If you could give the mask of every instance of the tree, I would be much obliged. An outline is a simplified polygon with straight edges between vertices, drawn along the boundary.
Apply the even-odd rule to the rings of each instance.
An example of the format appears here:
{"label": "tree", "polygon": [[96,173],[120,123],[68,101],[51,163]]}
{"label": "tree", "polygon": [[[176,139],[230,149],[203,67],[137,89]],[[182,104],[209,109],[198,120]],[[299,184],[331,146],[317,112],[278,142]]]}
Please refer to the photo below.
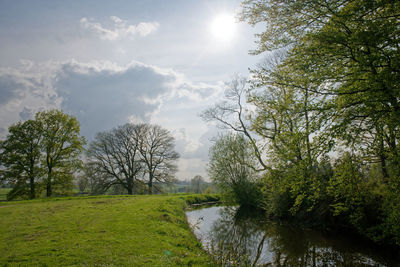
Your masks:
{"label": "tree", "polygon": [[202,176],[198,175],[195,175],[191,180],[191,188],[193,192],[198,194],[202,192],[202,186],[204,183],[205,182]]}
{"label": "tree", "polygon": [[73,174],[81,165],[80,155],[82,151],[85,141],[84,137],[79,137],[80,127],[79,123],[75,117],[66,114],[58,110],[51,110],[37,113],[35,117],[37,122],[43,127],[42,131],[41,148],[44,154],[44,159],[43,159],[47,174],[45,178],[46,190],[46,196],[49,197],[53,195],[53,186],[62,191],[68,190],[72,185]]}
{"label": "tree", "polygon": [[139,153],[144,164],[148,175],[147,183],[148,187],[148,194],[153,194],[154,181],[161,182],[168,182],[172,180],[174,173],[178,170],[174,162],[179,159],[179,154],[174,149],[174,138],[168,130],[164,129],[158,125],[142,124],[136,129],[138,129]]}
{"label": "tree", "polygon": [[[174,150],[174,139],[169,132],[157,125],[128,123],[110,131],[98,133],[94,141],[90,144],[87,155],[89,159],[90,169],[95,172],[97,177],[101,178],[101,183],[105,189],[118,184],[125,188],[129,194],[133,194],[136,186],[137,191],[141,191],[141,188],[144,183],[147,185],[149,195],[153,193],[154,182],[169,182],[177,169],[173,162],[178,159],[179,155]],[[148,178],[143,178],[146,174]]]}
{"label": "tree", "polygon": [[[375,239],[388,238],[398,243],[399,237],[398,216],[400,208],[398,204],[400,168],[400,52],[400,1],[337,0],[317,1],[296,0],[292,1],[276,0],[247,0],[243,2],[242,18],[251,24],[266,23],[265,31],[258,35],[258,47],[253,53],[258,54],[268,51],[284,51],[284,56],[273,69],[260,67],[252,72],[259,87],[265,89],[265,96],[254,96],[253,101],[258,109],[254,127],[257,133],[266,136],[277,132],[281,138],[278,144],[289,157],[298,146],[298,159],[305,164],[303,175],[305,183],[299,183],[299,172],[286,172],[283,164],[277,169],[279,178],[268,184],[276,192],[284,186],[286,195],[295,202],[287,206],[295,207],[304,214],[310,210],[310,205],[301,205],[307,201],[315,200],[314,196],[301,193],[309,191],[330,195],[317,201],[333,206],[335,214],[350,214],[346,221],[359,229],[365,229],[363,233]],[[323,168],[321,158],[325,158],[332,145],[324,136],[328,136],[345,150],[352,151],[352,156],[339,160],[330,176],[317,180],[313,179]],[[281,106],[290,116],[275,117],[276,101],[269,101],[271,89],[291,92],[287,106]],[[296,135],[291,135],[292,131],[275,125],[299,125]],[[367,170],[380,166],[380,174],[370,177]],[[360,194],[359,181],[375,186],[364,186],[365,194]],[[286,160],[284,152],[278,159]],[[355,158],[363,168],[356,167]],[[315,142],[316,137],[323,142]]]}
{"label": "tree", "polygon": [[232,133],[218,138],[215,143],[210,149],[210,160],[208,168],[208,172],[211,179],[221,191],[228,195],[233,197],[235,201],[242,205],[254,206],[255,207],[259,206],[261,201],[261,193],[258,184],[260,179],[258,174],[253,167],[257,165],[257,160],[255,156],[250,143],[243,135],[236,133]]}
{"label": "tree", "polygon": [[84,193],[87,188],[88,188],[89,184],[89,179],[84,173],[80,175],[77,178],[76,183],[79,189],[80,193]]}
{"label": "tree", "polygon": [[[290,76],[305,77],[315,85],[311,89],[315,93],[327,96],[335,109],[335,114],[332,134],[346,141],[348,145],[362,153],[367,160],[380,162],[382,174],[387,179],[391,176],[400,176],[399,159],[400,119],[400,91],[399,87],[400,73],[400,55],[399,51],[400,37],[400,23],[399,19],[400,5],[399,1],[368,1],[364,0],[344,1],[333,0],[325,1],[307,1],[303,0],[289,1],[275,0],[269,1],[249,0],[243,2],[242,19],[254,24],[261,22],[267,22],[266,30],[259,35],[258,48],[255,53],[282,48],[288,51],[287,60],[292,67]],[[293,83],[286,79],[286,85],[297,86],[298,90],[305,90],[300,84]]]}
{"label": "tree", "polygon": [[0,156],[3,169],[2,172],[2,179],[7,181],[13,185],[12,191],[8,194],[8,198],[11,199],[20,196],[24,196],[28,195],[31,199],[36,198],[38,190],[37,185],[41,177],[42,172],[40,162],[41,158],[40,145],[42,139],[41,126],[37,121],[31,120],[23,122],[19,122],[9,127],[9,133],[6,139],[0,143]]}
{"label": "tree", "polygon": [[87,153],[91,167],[90,169],[96,173],[98,178],[101,179],[100,183],[105,190],[114,185],[119,184],[123,186],[127,190],[128,194],[133,194],[135,184],[140,180],[139,175],[142,175],[144,171],[141,156],[139,149],[140,140],[141,136],[139,134],[144,125],[135,125],[129,123],[107,132],[98,133],[90,145]]}
{"label": "tree", "polygon": [[258,163],[254,166],[248,166],[252,168],[257,168],[258,171],[264,171],[269,169],[263,158],[262,151],[259,147],[257,140],[251,133],[251,127],[249,124],[250,115],[248,111],[245,107],[246,101],[247,100],[246,95],[248,90],[247,85],[247,80],[238,76],[235,76],[231,83],[227,84],[227,88],[225,91],[225,100],[206,110],[202,113],[200,115],[206,122],[213,121],[217,122],[222,128],[234,131],[241,134],[247,138],[251,147],[254,151],[254,154],[258,161]]}
{"label": "tree", "polygon": [[6,140],[1,142],[2,179],[6,180],[10,183],[14,185],[13,190],[9,193],[9,198],[27,195],[31,198],[35,198],[44,184],[46,188],[46,196],[51,196],[53,192],[52,188],[55,186],[59,192],[65,192],[72,188],[73,173],[79,168],[81,162],[79,158],[83,145],[85,141],[83,137],[79,137],[79,123],[75,118],[57,110],[38,112],[34,120],[30,120],[12,125],[9,129],[9,133]]}
{"label": "tree", "polygon": [[[265,152],[271,168],[265,180],[267,188],[263,191],[268,195],[275,195],[279,192],[292,213],[301,212],[313,210],[313,206],[325,193],[326,178],[320,175],[319,168],[319,161],[331,151],[335,142],[334,136],[326,134],[332,123],[332,109],[326,96],[315,93],[315,85],[305,74],[299,75],[293,68],[293,63],[284,55],[266,62],[257,69],[252,71],[251,87],[248,98],[250,103],[255,107],[251,122],[251,128],[266,145]],[[268,196],[270,204],[279,198]],[[314,188],[321,188],[321,190],[314,190]],[[301,68],[297,63],[296,68]],[[282,205],[275,203],[278,207]]]}

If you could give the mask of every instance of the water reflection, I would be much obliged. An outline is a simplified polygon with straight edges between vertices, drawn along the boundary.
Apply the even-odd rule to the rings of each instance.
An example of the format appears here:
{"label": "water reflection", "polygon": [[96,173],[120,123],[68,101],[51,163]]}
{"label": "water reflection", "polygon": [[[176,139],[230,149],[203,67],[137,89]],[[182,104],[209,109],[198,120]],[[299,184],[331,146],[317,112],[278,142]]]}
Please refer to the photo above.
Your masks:
{"label": "water reflection", "polygon": [[398,263],[399,259],[391,253],[383,251],[379,247],[354,237],[322,233],[318,231],[306,230],[290,226],[285,226],[266,220],[257,213],[247,210],[234,207],[213,207],[204,209],[187,212],[188,221],[194,228],[195,233],[202,241],[203,245],[213,256],[220,266],[226,266],[400,266]]}

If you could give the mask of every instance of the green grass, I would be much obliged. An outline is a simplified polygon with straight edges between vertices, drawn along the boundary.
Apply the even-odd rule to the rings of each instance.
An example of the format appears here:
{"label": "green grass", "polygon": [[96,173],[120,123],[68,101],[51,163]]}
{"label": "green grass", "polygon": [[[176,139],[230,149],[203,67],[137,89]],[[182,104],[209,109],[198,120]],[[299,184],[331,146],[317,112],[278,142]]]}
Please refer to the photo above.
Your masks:
{"label": "green grass", "polygon": [[184,211],[187,201],[192,202],[213,201],[216,197],[185,195],[160,195],[156,196],[128,196],[65,198],[51,199],[47,201],[38,200],[1,203],[6,205],[0,206],[0,266],[214,266],[208,254],[204,251],[187,224]]}
{"label": "green grass", "polygon": [[9,191],[11,191],[11,189],[9,188],[0,188],[0,200],[4,200],[8,199],[6,197]]}

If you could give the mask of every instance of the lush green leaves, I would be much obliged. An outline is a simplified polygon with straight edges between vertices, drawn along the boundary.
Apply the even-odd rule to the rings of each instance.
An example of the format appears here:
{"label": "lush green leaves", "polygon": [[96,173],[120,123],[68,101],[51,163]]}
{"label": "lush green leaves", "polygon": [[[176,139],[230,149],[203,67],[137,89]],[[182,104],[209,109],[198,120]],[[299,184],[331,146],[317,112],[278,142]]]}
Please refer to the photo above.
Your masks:
{"label": "lush green leaves", "polygon": [[258,35],[258,49],[253,52],[258,54],[272,50],[274,58],[252,71],[251,88],[248,99],[257,108],[251,119],[251,129],[268,145],[261,152],[269,168],[265,175],[264,184],[265,208],[271,215],[301,219],[320,217],[322,223],[333,223],[346,224],[356,228],[362,233],[376,240],[391,240],[399,245],[398,210],[398,203],[400,168],[400,52],[400,2],[385,0],[335,0],[319,1],[247,0],[242,3],[241,19],[251,24],[264,23],[266,30]]}
{"label": "lush green leaves", "polygon": [[1,161],[4,169],[2,171],[2,179],[13,185],[13,190],[8,194],[9,198],[22,197],[27,197],[34,198],[40,195],[41,191],[45,188],[47,197],[52,196],[54,192],[61,194],[72,191],[72,185],[73,173],[81,166],[81,161],[79,157],[82,151],[82,147],[85,142],[84,138],[79,136],[80,129],[78,121],[73,117],[56,110],[37,112],[35,120],[30,120],[12,125],[9,129],[9,133],[6,139],[1,142]]}
{"label": "lush green leaves", "polygon": [[253,206],[260,206],[261,196],[258,186],[259,186],[259,176],[254,169],[257,162],[250,144],[245,138],[245,137],[239,134],[229,134],[220,137],[215,143],[210,150],[210,161],[208,171],[213,182],[219,187],[221,191],[232,197],[238,204]]}

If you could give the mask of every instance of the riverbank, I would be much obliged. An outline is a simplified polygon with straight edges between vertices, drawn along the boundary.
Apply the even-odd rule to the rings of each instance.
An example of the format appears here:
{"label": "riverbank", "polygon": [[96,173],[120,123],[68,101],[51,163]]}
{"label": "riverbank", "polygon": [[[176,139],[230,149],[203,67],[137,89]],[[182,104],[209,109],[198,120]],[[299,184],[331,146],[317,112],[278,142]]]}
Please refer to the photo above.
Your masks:
{"label": "riverbank", "polygon": [[188,204],[215,201],[217,197],[208,195],[154,195],[152,196],[130,196],[92,197],[25,201],[9,203],[5,203],[0,210],[0,266],[6,266],[117,266],[214,266],[210,258],[192,232],[185,219],[185,208]]}

